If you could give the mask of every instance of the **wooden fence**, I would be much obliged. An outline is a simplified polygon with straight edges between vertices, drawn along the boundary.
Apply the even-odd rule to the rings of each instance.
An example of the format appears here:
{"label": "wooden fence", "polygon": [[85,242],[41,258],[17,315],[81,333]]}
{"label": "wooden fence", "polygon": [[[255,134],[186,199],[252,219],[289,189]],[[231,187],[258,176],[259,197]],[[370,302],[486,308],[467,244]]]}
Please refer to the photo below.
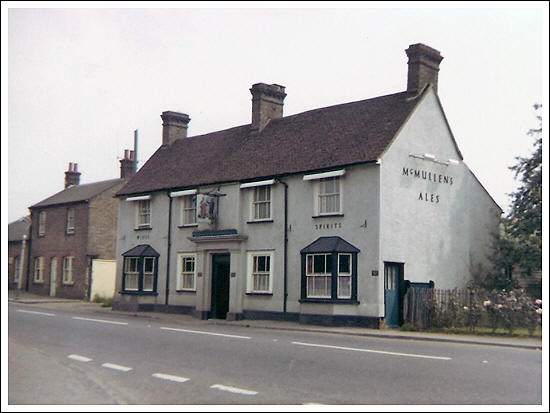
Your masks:
{"label": "wooden fence", "polygon": [[480,298],[473,291],[466,289],[455,289],[451,290],[427,288],[416,288],[411,286],[407,291],[403,299],[403,322],[420,329],[433,327],[437,324],[444,324],[453,325],[458,320],[454,320],[458,311],[466,307],[470,308],[475,303],[479,303]]}

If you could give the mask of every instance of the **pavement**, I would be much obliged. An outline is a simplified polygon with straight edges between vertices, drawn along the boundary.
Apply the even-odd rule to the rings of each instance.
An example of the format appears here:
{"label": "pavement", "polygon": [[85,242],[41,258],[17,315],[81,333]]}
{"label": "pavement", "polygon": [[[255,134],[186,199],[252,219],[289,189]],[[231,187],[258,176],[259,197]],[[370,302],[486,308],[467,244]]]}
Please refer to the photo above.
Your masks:
{"label": "pavement", "polygon": [[31,306],[36,305],[94,313],[104,313],[115,314],[126,317],[140,317],[177,323],[199,325],[219,325],[234,326],[246,328],[261,328],[279,330],[309,332],[395,339],[447,342],[469,344],[485,345],[542,350],[542,342],[541,338],[456,334],[452,334],[412,331],[403,331],[393,328],[386,328],[376,329],[361,327],[339,327],[312,325],[289,321],[259,320],[244,320],[232,321],[215,319],[201,320],[189,315],[165,313],[161,312],[139,312],[117,311],[113,310],[109,307],[102,307],[101,303],[93,303],[88,301],[68,299],[38,295],[19,290],[8,290],[8,301]]}

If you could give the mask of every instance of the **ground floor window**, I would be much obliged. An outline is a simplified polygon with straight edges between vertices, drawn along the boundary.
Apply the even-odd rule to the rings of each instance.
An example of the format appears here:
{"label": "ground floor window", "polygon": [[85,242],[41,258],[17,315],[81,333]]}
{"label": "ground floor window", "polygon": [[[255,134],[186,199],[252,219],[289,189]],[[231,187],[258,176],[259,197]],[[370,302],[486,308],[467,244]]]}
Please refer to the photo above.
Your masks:
{"label": "ground floor window", "polygon": [[35,257],[34,260],[34,282],[43,282],[43,257]]}
{"label": "ground floor window", "polygon": [[339,237],[322,237],[301,250],[302,262],[302,300],[342,301],[357,301],[357,254],[359,250]]}
{"label": "ground floor window", "polygon": [[63,277],[62,282],[65,284],[69,284],[73,283],[73,269],[74,257],[70,256],[66,257],[64,257],[63,262]]}
{"label": "ground floor window", "polygon": [[18,283],[20,281],[21,277],[21,256],[17,256],[18,257],[15,257],[14,281],[14,283]]}
{"label": "ground floor window", "polygon": [[268,251],[268,252],[259,251],[257,252],[248,252],[248,266],[247,289],[248,293],[272,293],[273,271],[273,252]]}
{"label": "ground floor window", "polygon": [[157,286],[158,260],[159,255],[150,245],[140,245],[135,247],[123,254],[122,290],[125,292],[134,292],[151,293],[156,292]]}
{"label": "ground floor window", "polygon": [[196,289],[195,283],[196,275],[196,254],[179,254],[178,259],[178,271],[177,286],[177,290],[186,291],[195,291]]}

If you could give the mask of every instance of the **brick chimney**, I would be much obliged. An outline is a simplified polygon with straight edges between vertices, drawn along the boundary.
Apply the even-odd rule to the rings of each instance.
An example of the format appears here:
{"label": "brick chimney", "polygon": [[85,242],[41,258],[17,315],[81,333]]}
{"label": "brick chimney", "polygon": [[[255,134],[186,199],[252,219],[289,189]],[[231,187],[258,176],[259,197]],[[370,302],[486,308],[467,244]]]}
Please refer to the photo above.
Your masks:
{"label": "brick chimney", "polygon": [[423,44],[418,43],[410,46],[406,51],[408,58],[408,72],[407,91],[409,96],[415,96],[423,89],[426,84],[430,83],[437,94],[439,65],[443,58],[437,50]]}
{"label": "brick chimney", "polygon": [[252,95],[252,115],[251,132],[260,132],[266,125],[270,119],[279,118],[283,116],[283,102],[286,95],[284,86],[274,84],[270,85],[263,83],[258,83],[253,85],[250,91]]}
{"label": "brick chimney", "polygon": [[169,111],[164,111],[161,116],[163,123],[162,145],[169,145],[178,139],[185,138],[187,137],[187,133],[188,125],[190,121],[190,117],[186,114],[177,112]]}
{"label": "brick chimney", "polygon": [[134,151],[126,149],[124,152],[124,158],[120,160],[120,178],[125,179],[130,178],[135,172],[135,166],[134,168],[135,162]]}
{"label": "brick chimney", "polygon": [[81,173],[78,172],[78,164],[76,163],[71,163],[73,162],[69,163],[68,169],[65,173],[65,189],[71,186],[75,185],[79,185],[80,177]]}

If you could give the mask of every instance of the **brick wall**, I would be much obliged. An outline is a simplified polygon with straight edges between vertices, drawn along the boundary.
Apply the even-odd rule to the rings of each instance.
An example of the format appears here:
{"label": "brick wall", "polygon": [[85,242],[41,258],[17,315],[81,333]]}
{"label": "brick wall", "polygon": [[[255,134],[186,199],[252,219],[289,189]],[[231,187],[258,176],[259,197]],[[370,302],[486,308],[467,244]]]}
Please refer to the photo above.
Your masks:
{"label": "brick wall", "polygon": [[[86,299],[88,287],[88,260],[86,256],[87,252],[88,232],[88,206],[87,202],[31,210],[32,230],[32,252],[30,264],[29,283],[29,292],[45,295],[50,295],[51,267],[52,258],[56,258],[57,266],[55,279],[56,297]],[[73,256],[73,283],[68,284],[62,283],[63,271],[63,257]],[[43,282],[34,282],[34,258],[43,256]],[[67,208],[75,208],[75,229],[73,234],[66,234]],[[46,211],[46,230],[44,236],[38,236],[38,216],[41,211]]]}
{"label": "brick wall", "polygon": [[93,255],[100,259],[107,259],[111,260],[115,259],[118,210],[119,199],[114,197],[115,193],[122,187],[125,181],[96,196],[90,200],[89,211],[88,254]]}

